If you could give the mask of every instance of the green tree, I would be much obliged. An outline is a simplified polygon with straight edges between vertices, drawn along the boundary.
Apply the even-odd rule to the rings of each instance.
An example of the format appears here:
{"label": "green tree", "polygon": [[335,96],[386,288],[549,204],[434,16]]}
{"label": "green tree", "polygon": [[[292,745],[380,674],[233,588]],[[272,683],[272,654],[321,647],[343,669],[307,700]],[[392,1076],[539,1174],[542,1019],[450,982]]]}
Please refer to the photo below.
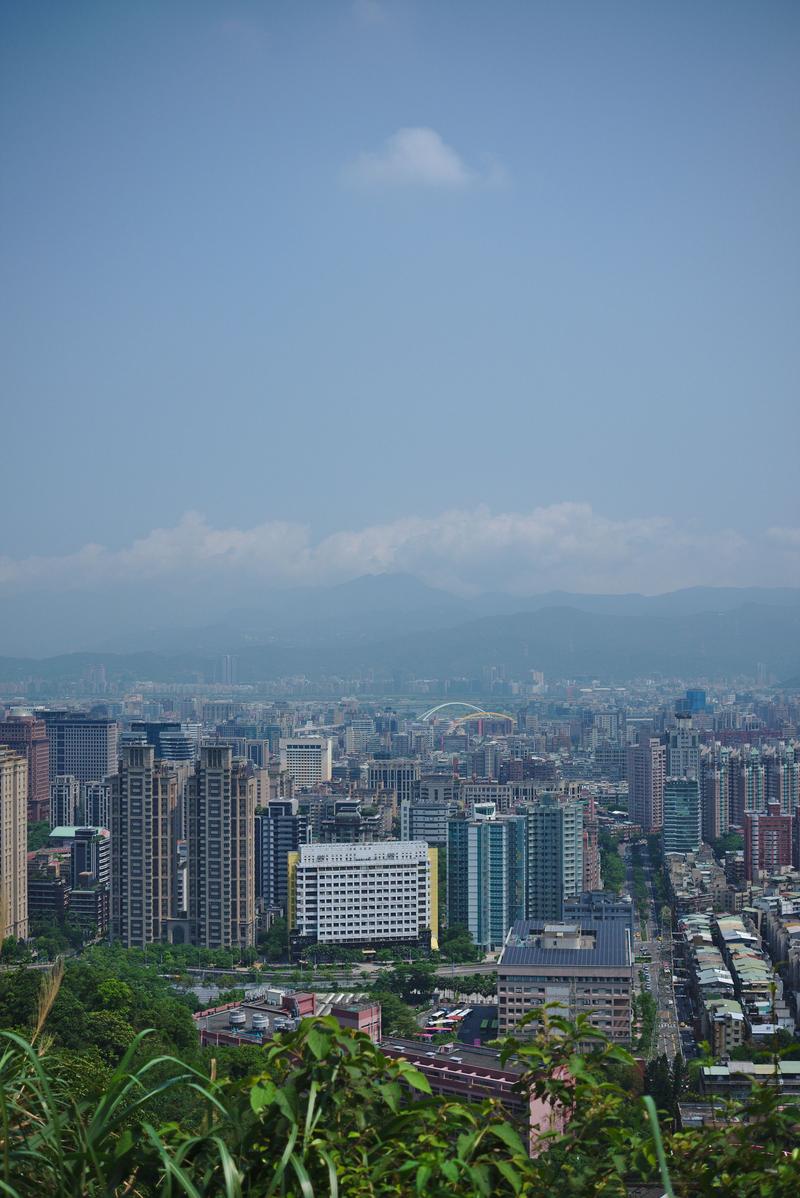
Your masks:
{"label": "green tree", "polygon": [[414,1037],[419,1031],[419,1025],[413,1010],[393,992],[376,988],[372,993],[375,1000],[381,1003],[381,1018],[383,1034],[409,1038]]}
{"label": "green tree", "polygon": [[465,926],[455,925],[442,930],[439,940],[439,948],[441,959],[450,962],[468,963],[482,960],[482,954],[475,944],[471,934]]}
{"label": "green tree", "polygon": [[132,1008],[134,1000],[134,994],[130,985],[115,978],[105,978],[96,987],[97,998],[101,1007],[106,1010],[114,1011],[119,1014],[127,1013]]}
{"label": "green tree", "polygon": [[397,995],[404,1002],[414,1006],[422,1005],[429,1002],[437,986],[436,974],[429,965],[415,964],[399,964],[391,970],[387,970],[382,976],[381,988]]}
{"label": "green tree", "polygon": [[86,1021],[86,1029],[89,1043],[95,1046],[103,1059],[111,1063],[115,1063],[122,1059],[126,1051],[135,1038],[134,1028],[123,1016],[114,1011],[103,1010],[92,1013]]}
{"label": "green tree", "polygon": [[272,962],[288,961],[288,927],[286,919],[280,918],[273,921],[269,929],[259,937],[258,946],[267,962]]}
{"label": "green tree", "polygon": [[51,828],[48,821],[33,821],[28,823],[27,830],[27,852],[34,852],[47,845]]}
{"label": "green tree", "polygon": [[604,889],[619,894],[625,881],[625,867],[618,849],[618,839],[604,828],[600,830],[599,839],[601,863],[601,874]]}

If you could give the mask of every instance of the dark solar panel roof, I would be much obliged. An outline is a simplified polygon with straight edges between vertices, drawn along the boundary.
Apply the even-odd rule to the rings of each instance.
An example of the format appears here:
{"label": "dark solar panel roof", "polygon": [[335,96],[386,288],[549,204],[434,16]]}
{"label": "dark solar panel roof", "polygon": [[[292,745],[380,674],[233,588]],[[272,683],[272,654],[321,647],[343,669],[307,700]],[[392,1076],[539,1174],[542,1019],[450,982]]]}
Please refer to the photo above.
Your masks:
{"label": "dark solar panel roof", "polygon": [[[545,928],[553,926],[553,921],[519,921],[513,925],[510,937],[500,959],[500,966],[556,965],[597,967],[601,966],[624,967],[631,963],[627,934],[629,926],[627,918],[621,917],[617,919],[605,919],[598,921],[582,919],[580,923],[582,933],[594,933],[594,947],[583,949],[542,949],[535,942],[535,938],[543,932]],[[567,923],[575,924],[574,919]]]}

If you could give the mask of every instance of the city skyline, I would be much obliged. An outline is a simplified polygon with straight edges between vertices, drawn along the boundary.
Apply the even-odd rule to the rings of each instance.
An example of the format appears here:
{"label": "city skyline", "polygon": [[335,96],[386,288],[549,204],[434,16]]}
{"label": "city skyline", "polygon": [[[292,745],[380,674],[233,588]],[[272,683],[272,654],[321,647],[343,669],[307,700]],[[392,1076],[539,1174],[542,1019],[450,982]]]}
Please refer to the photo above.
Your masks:
{"label": "city skyline", "polygon": [[13,0],[0,7],[0,447],[0,885],[1,1187],[10,1194],[363,1194],[707,1194],[796,1198],[800,1088],[800,507],[797,481],[800,278],[800,6],[796,0],[172,0]]}

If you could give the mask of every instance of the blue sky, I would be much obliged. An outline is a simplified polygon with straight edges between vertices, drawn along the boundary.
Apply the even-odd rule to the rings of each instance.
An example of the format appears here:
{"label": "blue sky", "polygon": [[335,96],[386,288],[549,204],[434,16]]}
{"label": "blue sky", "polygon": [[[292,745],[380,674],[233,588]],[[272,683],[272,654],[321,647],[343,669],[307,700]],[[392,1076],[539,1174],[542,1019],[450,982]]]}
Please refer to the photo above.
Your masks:
{"label": "blue sky", "polygon": [[794,3],[428,1],[42,3],[32,0],[0,10],[0,233],[4,282],[0,324],[3,472],[0,583],[5,590],[91,585],[149,571],[166,582],[199,569],[253,568],[264,583],[337,580],[370,570],[401,569],[454,588],[658,590],[693,583],[800,582],[798,471],[800,124],[800,7]]}

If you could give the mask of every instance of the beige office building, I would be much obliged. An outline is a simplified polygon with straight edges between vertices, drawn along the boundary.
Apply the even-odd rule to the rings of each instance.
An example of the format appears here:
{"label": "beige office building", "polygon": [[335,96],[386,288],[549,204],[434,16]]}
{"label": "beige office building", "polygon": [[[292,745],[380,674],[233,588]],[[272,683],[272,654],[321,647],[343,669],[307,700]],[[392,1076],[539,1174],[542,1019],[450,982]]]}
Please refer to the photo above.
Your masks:
{"label": "beige office building", "polygon": [[564,1017],[574,1020],[580,1014],[587,1015],[592,1025],[616,1042],[629,1042],[631,1033],[631,1002],[634,968],[630,926],[628,917],[595,920],[581,919],[580,923],[550,923],[519,921],[509,931],[498,966],[498,1028],[500,1035],[512,1031],[527,1012],[548,1003],[558,1004]]}
{"label": "beige office building", "polygon": [[26,757],[17,753],[5,745],[0,745],[0,938],[26,939],[28,934],[27,907],[27,832],[28,764]]}

